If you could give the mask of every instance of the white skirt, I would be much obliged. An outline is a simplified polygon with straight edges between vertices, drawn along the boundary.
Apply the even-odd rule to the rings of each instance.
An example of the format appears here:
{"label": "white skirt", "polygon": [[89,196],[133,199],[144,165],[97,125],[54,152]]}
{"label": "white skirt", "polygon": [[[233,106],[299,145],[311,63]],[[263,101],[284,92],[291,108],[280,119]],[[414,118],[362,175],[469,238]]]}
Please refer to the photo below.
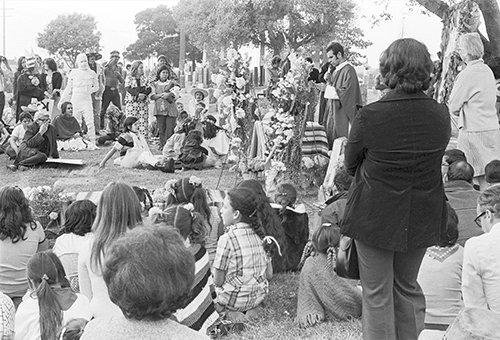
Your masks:
{"label": "white skirt", "polygon": [[460,130],[458,136],[458,149],[462,150],[465,154],[467,159],[467,162],[471,164],[474,169],[474,177],[485,175],[485,166],[493,160],[498,159],[500,160],[500,130],[496,130],[472,132]]}

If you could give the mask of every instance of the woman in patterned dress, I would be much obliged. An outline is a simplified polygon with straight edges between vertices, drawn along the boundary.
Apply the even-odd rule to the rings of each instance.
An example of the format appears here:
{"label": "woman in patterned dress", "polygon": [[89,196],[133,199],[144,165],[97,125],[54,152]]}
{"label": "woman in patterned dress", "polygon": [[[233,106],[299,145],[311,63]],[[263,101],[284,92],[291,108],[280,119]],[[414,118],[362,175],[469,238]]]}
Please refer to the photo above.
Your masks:
{"label": "woman in patterned dress", "polygon": [[125,99],[125,104],[126,116],[132,116],[138,118],[138,133],[147,139],[148,137],[148,120],[149,114],[148,110],[149,106],[149,96],[151,92],[151,88],[144,74],[144,67],[142,62],[137,60],[132,63],[130,72],[125,81],[125,86],[127,93]]}

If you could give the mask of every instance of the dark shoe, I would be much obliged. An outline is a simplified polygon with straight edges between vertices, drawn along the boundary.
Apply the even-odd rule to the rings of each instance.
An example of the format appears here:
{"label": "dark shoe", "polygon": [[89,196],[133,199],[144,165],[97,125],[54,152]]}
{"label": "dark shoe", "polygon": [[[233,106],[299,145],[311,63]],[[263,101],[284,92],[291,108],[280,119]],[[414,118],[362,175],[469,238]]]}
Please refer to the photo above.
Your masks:
{"label": "dark shoe", "polygon": [[18,166],[13,164],[5,166],[8,167],[6,168],[14,172],[18,169]]}

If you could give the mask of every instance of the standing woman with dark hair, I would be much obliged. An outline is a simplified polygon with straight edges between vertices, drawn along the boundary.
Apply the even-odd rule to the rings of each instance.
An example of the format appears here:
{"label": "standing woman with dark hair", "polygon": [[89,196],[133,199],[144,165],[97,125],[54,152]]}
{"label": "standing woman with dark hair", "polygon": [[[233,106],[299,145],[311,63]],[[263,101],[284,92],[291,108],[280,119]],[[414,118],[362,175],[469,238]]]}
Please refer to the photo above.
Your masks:
{"label": "standing woman with dark hair", "polygon": [[359,260],[359,269],[363,295],[363,339],[415,340],[424,328],[425,298],[417,280],[420,265],[427,248],[440,242],[446,229],[447,213],[441,171],[441,162],[450,137],[450,119],[447,107],[426,96],[424,92],[429,86],[433,64],[426,46],[413,39],[399,39],[392,43],[382,54],[380,60],[380,71],[391,91],[378,101],[365,106],[355,117],[345,150],[345,165],[348,173],[355,176],[349,193],[340,233],[354,238]]}
{"label": "standing woman with dark hair", "polygon": [[125,99],[126,108],[125,111],[127,116],[132,116],[138,119],[138,133],[146,139],[148,139],[149,105],[149,96],[152,90],[144,74],[144,64],[140,61],[136,60],[132,64],[130,72],[125,81],[125,88],[127,92]]}
{"label": "standing woman with dark hair", "polygon": [[42,226],[33,219],[29,203],[22,190],[16,187],[11,187],[7,186],[0,189],[0,291],[12,298],[16,306],[20,303],[22,296],[26,293],[28,286],[28,282],[26,278],[26,269],[29,258],[38,251],[42,251],[47,249],[47,244]]}
{"label": "standing woman with dark hair", "polygon": [[142,222],[141,209],[139,201],[133,190],[129,185],[118,182],[112,182],[106,186],[103,192],[97,208],[97,215],[92,227],[93,235],[86,244],[82,246],[78,259],[78,275],[81,292],[90,300],[93,317],[96,318],[113,315],[120,312],[119,308],[110,301],[106,286],[102,277],[102,270],[107,253],[112,242]]}
{"label": "standing woman with dark hair", "polygon": [[60,102],[62,83],[63,79],[61,73],[58,71],[56,62],[51,58],[46,58],[44,61],[44,74],[42,72],[40,81],[45,92],[45,96],[53,100],[51,116],[52,120],[62,112],[58,109],[59,100]]}
{"label": "standing woman with dark hair", "polygon": [[16,313],[15,325],[16,329],[16,339],[25,340],[31,339],[50,340],[57,339],[57,335],[62,325],[66,324],[69,320],[82,318],[88,321],[91,319],[90,305],[88,299],[83,295],[74,293],[67,284],[63,267],[57,256],[55,256],[50,250],[33,255],[30,259],[27,266],[27,275],[32,292],[24,298]]}
{"label": "standing woman with dark hair", "polygon": [[25,56],[21,56],[18,60],[18,64],[17,69],[14,74],[13,81],[13,92],[14,106],[17,113],[17,104],[18,106],[17,99],[17,81],[19,77],[22,73],[23,71],[26,67],[26,58]]}
{"label": "standing woman with dark hair", "polygon": [[2,64],[4,64],[6,68],[9,72],[13,72],[12,71],[8,62],[5,56],[0,56],[0,122],[3,122],[2,119],[3,112],[5,104],[5,94],[4,94],[6,82],[6,78],[5,70],[2,69]]}

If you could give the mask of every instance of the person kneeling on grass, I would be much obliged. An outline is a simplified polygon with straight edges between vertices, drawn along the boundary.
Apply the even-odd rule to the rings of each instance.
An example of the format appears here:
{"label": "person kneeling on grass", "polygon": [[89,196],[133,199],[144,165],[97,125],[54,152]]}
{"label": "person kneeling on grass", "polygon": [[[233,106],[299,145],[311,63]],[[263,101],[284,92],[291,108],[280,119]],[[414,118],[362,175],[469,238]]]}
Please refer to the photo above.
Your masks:
{"label": "person kneeling on grass", "polygon": [[75,151],[82,150],[94,150],[97,148],[95,144],[83,138],[83,132],[81,127],[77,120],[73,115],[73,106],[71,102],[64,102],[61,106],[61,114],[54,119],[53,126],[55,127],[58,150],[71,150]]}
{"label": "person kneeling on grass", "polygon": [[362,297],[361,290],[355,286],[355,281],[349,283],[349,280],[340,277],[334,272],[335,260],[335,250],[339,243],[340,235],[337,216],[334,212],[332,218],[336,217],[337,223],[334,225],[326,223],[317,229],[312,238],[314,250],[314,254],[306,259],[302,270],[300,274],[299,283],[296,321],[300,327],[306,327],[313,326],[323,321],[327,316],[337,320],[346,320],[353,317],[358,318],[361,316],[362,306]]}
{"label": "person kneeling on grass", "polygon": [[50,115],[48,111],[38,111],[35,115],[34,122],[27,127],[23,141],[20,146],[15,161],[13,165],[6,165],[10,170],[14,171],[21,167],[30,167],[43,164],[49,157],[54,158],[59,158],[59,154],[57,148],[55,129],[50,123]]}
{"label": "person kneeling on grass", "polygon": [[144,137],[138,133],[138,125],[137,127],[138,118],[129,116],[125,120],[123,124],[125,132],[120,135],[110,151],[106,155],[99,165],[100,168],[104,168],[108,160],[118,151],[120,152],[120,157],[115,160],[113,164],[128,168],[141,168],[156,169],[156,164],[158,163],[158,159],[152,154]]}
{"label": "person kneeling on grass", "polygon": [[216,254],[213,266],[217,297],[215,301],[217,312],[226,314],[226,317],[232,321],[244,321],[246,317],[242,314],[254,310],[251,314],[255,312],[255,308],[261,304],[268,293],[268,282],[272,277],[273,270],[270,257],[266,253],[263,244],[265,237],[261,222],[259,204],[261,204],[251,190],[244,188],[237,188],[230,191],[225,198],[221,211],[223,221],[228,231],[219,238]]}

